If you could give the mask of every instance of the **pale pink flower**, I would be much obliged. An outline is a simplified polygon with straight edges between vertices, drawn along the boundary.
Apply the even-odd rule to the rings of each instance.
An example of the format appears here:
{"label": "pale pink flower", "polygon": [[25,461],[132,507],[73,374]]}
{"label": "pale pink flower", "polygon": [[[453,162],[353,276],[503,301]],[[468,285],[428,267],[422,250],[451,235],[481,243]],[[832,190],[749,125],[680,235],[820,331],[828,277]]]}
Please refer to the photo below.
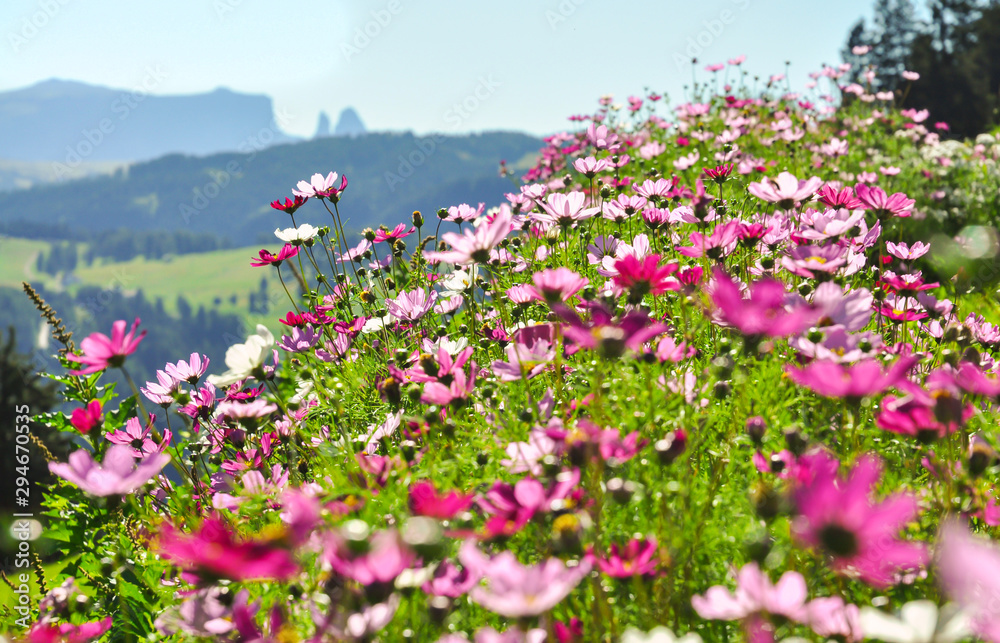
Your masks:
{"label": "pale pink flower", "polygon": [[137,461],[132,457],[132,448],[122,445],[113,445],[107,450],[102,463],[97,463],[88,451],[81,449],[69,455],[68,463],[49,463],[49,470],[54,474],[69,481],[91,495],[99,496],[125,495],[136,491],[162,470],[170,461],[170,456],[162,453],[156,453]]}

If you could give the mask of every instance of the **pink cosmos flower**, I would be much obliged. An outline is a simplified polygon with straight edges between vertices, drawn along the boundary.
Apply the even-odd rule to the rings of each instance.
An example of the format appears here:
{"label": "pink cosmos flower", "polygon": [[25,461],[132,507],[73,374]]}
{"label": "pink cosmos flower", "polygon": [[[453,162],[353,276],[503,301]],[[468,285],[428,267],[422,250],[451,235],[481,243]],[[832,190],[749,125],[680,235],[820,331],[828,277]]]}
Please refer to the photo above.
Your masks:
{"label": "pink cosmos flower", "polygon": [[284,260],[292,258],[298,255],[299,251],[299,247],[286,243],[284,247],[280,249],[276,255],[271,253],[265,249],[259,250],[259,258],[255,259],[251,258],[251,267],[261,267],[269,265],[273,265],[279,267]]}
{"label": "pink cosmos flower", "polygon": [[600,208],[585,208],[586,195],[582,192],[575,191],[567,193],[554,192],[549,194],[545,202],[541,205],[543,212],[535,215],[536,220],[565,227],[571,226],[574,222],[586,220],[600,212]]}
{"label": "pink cosmos flower", "polygon": [[820,189],[817,193],[820,202],[832,208],[837,209],[856,210],[862,207],[862,202],[856,196],[853,189],[846,187],[839,191],[831,185],[827,184]]}
{"label": "pink cosmos flower", "polygon": [[669,291],[675,291],[680,290],[680,283],[670,276],[680,268],[678,263],[659,264],[660,256],[655,253],[639,259],[632,255],[627,255],[623,258],[616,261],[614,267],[617,273],[613,278],[615,284],[631,291],[633,301],[640,301],[645,294],[659,295]]}
{"label": "pink cosmos flower", "polygon": [[693,246],[680,246],[676,248],[677,252],[687,257],[696,258],[704,256],[717,260],[729,255],[736,249],[739,240],[739,236],[742,226],[739,221],[732,221],[715,227],[710,236],[696,231],[688,234]]}
{"label": "pink cosmos flower", "polygon": [[750,288],[749,297],[745,299],[736,283],[720,268],[714,270],[714,286],[711,293],[711,297],[721,321],[735,328],[747,337],[783,337],[800,332],[806,328],[814,321],[816,314],[811,306],[800,305],[789,310],[785,308],[785,290],[783,284],[777,281],[768,279],[757,281]]}
{"label": "pink cosmos flower", "polygon": [[124,428],[110,433],[105,436],[108,441],[117,445],[124,445],[130,448],[132,456],[136,458],[141,458],[151,454],[163,452],[173,436],[168,429],[164,434],[159,446],[149,437],[154,427],[155,415],[150,415],[148,422],[144,428],[138,417],[133,417],[128,419]]}
{"label": "pink cosmos flower", "polygon": [[170,456],[160,453],[151,455],[137,462],[131,455],[132,449],[126,446],[113,445],[107,452],[102,463],[96,463],[89,452],[82,449],[70,454],[67,463],[49,463],[49,470],[54,474],[71,482],[89,494],[96,496],[109,496],[130,494],[144,485],[170,462]]}
{"label": "pink cosmos flower", "polygon": [[897,244],[890,241],[886,243],[886,250],[893,256],[899,259],[908,261],[916,259],[925,255],[930,250],[930,244],[918,241],[909,246],[905,243],[901,243]]}
{"label": "pink cosmos flower", "polygon": [[472,361],[469,377],[461,368],[455,370],[450,384],[445,384],[439,381],[432,381],[427,383],[424,388],[420,400],[426,404],[435,404],[443,406],[463,403],[475,387],[476,376],[478,371],[478,366]]}
{"label": "pink cosmos flower", "polygon": [[309,325],[292,327],[291,335],[283,335],[280,342],[277,343],[278,347],[288,352],[294,353],[298,353],[306,351],[314,347],[322,337],[323,333]]}
{"label": "pink cosmos flower", "polygon": [[498,481],[482,496],[476,499],[477,505],[487,514],[491,516],[485,526],[485,532],[488,537],[500,534],[509,535],[517,532],[537,513],[549,511],[555,501],[567,498],[579,482],[580,478],[579,470],[575,469],[559,474],[553,483],[547,488],[538,480],[531,478],[520,479],[515,485]]}
{"label": "pink cosmos flower", "polygon": [[308,198],[329,198],[335,202],[339,200],[339,196],[346,188],[348,183],[346,176],[343,176],[339,188],[335,188],[334,185],[338,176],[336,172],[331,172],[325,177],[319,173],[314,173],[309,182],[305,181],[298,181],[297,188],[292,190],[293,195]]}
{"label": "pink cosmos flower", "polygon": [[323,560],[329,563],[335,572],[352,579],[364,585],[390,583],[413,564],[416,557],[404,544],[398,532],[391,530],[376,533],[370,538],[367,549],[364,553],[358,553],[336,532],[330,533],[323,555]]}
{"label": "pink cosmos flower", "polygon": [[468,204],[464,203],[457,206],[452,206],[448,208],[447,215],[444,220],[458,223],[472,221],[478,218],[483,212],[485,208],[485,204],[480,201],[478,208],[474,208]]}
{"label": "pink cosmos flower", "polygon": [[386,299],[385,303],[389,314],[395,318],[407,322],[413,322],[419,320],[431,310],[438,296],[438,292],[433,290],[427,291],[419,288],[415,290],[400,292],[395,299]]}
{"label": "pink cosmos flower", "polygon": [[633,538],[625,546],[621,547],[616,543],[612,543],[608,557],[595,556],[595,561],[599,570],[606,575],[615,578],[626,578],[638,575],[649,576],[654,574],[658,565],[656,557],[658,546],[655,538],[650,537],[641,540]]}
{"label": "pink cosmos flower", "polygon": [[880,216],[885,215],[892,215],[903,218],[911,216],[915,200],[909,198],[903,193],[895,193],[890,196],[881,188],[873,187],[860,183],[855,188],[857,195],[863,206],[875,212]]}
{"label": "pink cosmos flower", "polygon": [[785,269],[798,276],[808,278],[817,278],[817,274],[821,276],[831,275],[837,272],[847,264],[848,256],[848,249],[833,243],[825,246],[798,246],[790,250],[782,259],[781,265]]}
{"label": "pink cosmos flower", "polygon": [[588,127],[587,134],[587,138],[596,149],[606,149],[609,151],[614,151],[619,147],[617,135],[609,131],[608,127],[591,123]]}
{"label": "pink cosmos flower", "polygon": [[69,372],[74,375],[88,375],[105,369],[109,367],[119,367],[123,365],[126,357],[134,352],[147,333],[144,330],[136,336],[137,327],[140,323],[138,316],[126,334],[126,320],[119,320],[113,323],[110,338],[101,333],[93,333],[81,342],[82,355],[73,355],[70,360],[83,364],[86,368]]}
{"label": "pink cosmos flower", "polygon": [[453,248],[449,251],[439,252],[427,252],[423,255],[431,262],[445,262],[463,265],[467,265],[475,263],[487,263],[490,258],[490,252],[495,248],[508,236],[512,229],[513,214],[507,205],[503,205],[497,215],[490,221],[483,221],[474,231],[464,230],[462,234],[452,233],[444,233],[441,238]]}
{"label": "pink cosmos flower", "polygon": [[497,360],[493,362],[492,367],[495,375],[502,381],[507,382],[533,378],[541,373],[555,357],[555,352],[552,342],[551,333],[548,337],[528,336],[522,332],[517,334],[517,339],[507,345],[504,349],[506,360]]}
{"label": "pink cosmos flower", "polygon": [[473,541],[467,541],[460,550],[459,558],[466,567],[482,575],[486,582],[486,587],[473,587],[469,593],[471,599],[488,610],[509,618],[518,618],[543,614],[561,602],[591,570],[592,564],[586,558],[574,567],[567,567],[560,559],[550,558],[534,566],[522,566],[510,551],[505,551],[491,558],[481,553]]}
{"label": "pink cosmos flower", "polygon": [[884,371],[876,360],[867,360],[848,366],[827,361],[815,361],[801,369],[787,364],[785,371],[793,381],[825,397],[836,398],[845,398],[858,401],[864,397],[875,395],[903,381],[907,372],[919,361],[910,355],[897,360],[889,369]]}
{"label": "pink cosmos flower", "polygon": [[576,170],[589,178],[592,178],[601,172],[609,169],[612,167],[609,159],[601,159],[599,160],[592,156],[584,158],[578,159],[574,161],[573,165]]}
{"label": "pink cosmos flower", "polygon": [[852,604],[846,604],[842,598],[834,596],[813,599],[806,607],[807,614],[806,620],[814,632],[822,637],[839,637],[844,640],[851,641],[860,641],[864,639],[859,607]]}
{"label": "pink cosmos flower", "polygon": [[589,280],[581,276],[577,273],[565,267],[559,267],[555,269],[543,270],[532,275],[533,287],[528,286],[535,300],[550,302],[567,301],[589,285]]}
{"label": "pink cosmos flower", "polygon": [[776,585],[772,585],[766,574],[760,570],[756,563],[749,563],[741,568],[737,575],[737,585],[736,592],[732,593],[723,586],[714,586],[708,589],[704,595],[697,595],[691,598],[692,607],[702,618],[716,620],[742,620],[755,615],[768,615],[781,616],[794,621],[803,621],[806,615],[807,588],[804,577],[797,572],[790,571],[785,573]]}
{"label": "pink cosmos flower", "polygon": [[90,401],[85,407],[74,409],[70,418],[70,422],[75,429],[86,435],[103,421],[101,402],[95,399]]}
{"label": "pink cosmos flower", "polygon": [[112,617],[108,616],[99,621],[88,622],[77,625],[66,623],[59,624],[39,621],[31,626],[23,639],[25,643],[84,643],[97,640],[112,627]]}
{"label": "pink cosmos flower", "polygon": [[439,493],[432,482],[424,480],[412,484],[409,491],[409,507],[412,514],[437,518],[443,520],[449,520],[459,513],[468,509],[473,501],[473,496],[464,494],[453,490],[446,493]]}
{"label": "pink cosmos flower", "polygon": [[643,344],[667,330],[666,324],[651,320],[648,314],[638,310],[632,311],[619,318],[613,317],[608,309],[598,304],[590,307],[592,319],[583,322],[575,312],[564,306],[558,308],[554,311],[569,322],[563,329],[564,337],[575,346],[571,352],[580,348],[595,349],[605,358],[614,359],[619,357],[627,350],[639,350]]}
{"label": "pink cosmos flower", "polygon": [[938,577],[948,595],[969,612],[972,630],[979,636],[989,641],[1000,642],[1000,612],[995,604],[1000,593],[1000,550],[994,541],[971,535],[965,526],[953,521],[946,524],[942,529],[935,561]]}
{"label": "pink cosmos flower", "polygon": [[174,402],[174,396],[179,387],[179,381],[175,379],[163,371],[159,370],[156,372],[157,382],[147,381],[145,387],[140,387],[140,390],[147,399],[166,408]]}
{"label": "pink cosmos flower", "polygon": [[794,519],[792,529],[795,536],[806,545],[821,549],[832,557],[834,569],[840,573],[856,577],[876,587],[884,588],[896,583],[896,572],[916,569],[927,562],[928,555],[924,545],[897,540],[897,533],[918,514],[917,500],[908,494],[896,494],[877,504],[872,501],[871,494],[881,474],[881,463],[875,456],[866,456],[860,459],[847,479],[838,478],[833,458],[821,452],[815,456],[825,466],[816,466],[813,478],[799,486],[794,495],[798,516]]}
{"label": "pink cosmos flower", "polygon": [[211,517],[204,521],[198,530],[189,534],[178,531],[169,523],[164,523],[157,538],[157,547],[161,556],[183,570],[182,577],[195,584],[216,579],[227,579],[235,581],[260,580],[286,580],[298,572],[298,567],[288,551],[264,542],[238,540],[227,524],[221,518]]}
{"label": "pink cosmos flower", "polygon": [[[433,577],[422,586],[423,592],[435,596],[444,596],[455,598],[466,593],[481,580],[481,575],[474,573],[467,567],[460,568],[447,559],[437,565]],[[468,643],[464,638],[463,642]]]}
{"label": "pink cosmos flower", "polygon": [[375,230],[375,236],[374,243],[378,243],[400,239],[404,238],[411,235],[416,231],[416,227],[411,227],[407,230],[405,223],[400,223],[392,231],[386,231],[381,229]]}
{"label": "pink cosmos flower", "polygon": [[846,290],[833,282],[824,282],[817,286],[812,298],[812,304],[816,306],[819,317],[815,324],[820,327],[833,326],[843,326],[847,331],[854,332],[860,330],[867,326],[871,318],[871,309],[874,298],[871,292],[863,288],[851,290]]}
{"label": "pink cosmos flower", "polygon": [[784,209],[789,209],[797,202],[805,201],[817,191],[823,183],[822,179],[815,177],[801,181],[788,172],[782,172],[773,183],[766,176],[760,183],[751,183],[747,189],[752,195],[769,202],[776,203]]}
{"label": "pink cosmos flower", "polygon": [[200,355],[196,352],[190,355],[189,361],[179,360],[176,364],[170,363],[165,365],[164,371],[169,375],[179,382],[184,381],[192,385],[196,384],[206,371],[210,362],[207,356]]}
{"label": "pink cosmos flower", "polygon": [[856,211],[840,208],[821,212],[810,210],[801,215],[801,228],[796,232],[796,236],[813,241],[819,241],[847,234],[864,220],[864,211]]}

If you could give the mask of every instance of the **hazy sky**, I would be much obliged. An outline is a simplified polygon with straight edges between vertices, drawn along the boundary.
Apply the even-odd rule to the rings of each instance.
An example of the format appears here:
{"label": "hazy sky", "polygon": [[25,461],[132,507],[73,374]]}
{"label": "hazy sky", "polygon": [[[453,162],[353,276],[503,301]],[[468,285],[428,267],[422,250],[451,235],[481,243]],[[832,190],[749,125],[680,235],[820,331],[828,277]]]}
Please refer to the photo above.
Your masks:
{"label": "hazy sky", "polygon": [[346,105],[355,107],[370,130],[458,131],[511,128],[541,135],[566,128],[568,115],[591,111],[599,95],[611,93],[621,100],[648,87],[680,99],[691,79],[690,54],[698,55],[700,78],[708,77],[702,66],[746,53],[748,71],[763,76],[783,72],[786,59],[792,62],[791,79],[798,88],[823,63],[836,63],[851,24],[870,11],[871,0],[845,0],[835,3],[806,0],[703,0],[699,1],[507,0],[501,2],[421,0],[362,1],[324,0],[171,0],[165,2],[126,0],[0,0],[0,91],[23,87],[54,76],[129,90],[145,82],[154,94],[200,93],[222,86],[238,91],[271,95],[289,133],[312,135],[321,109],[335,117]]}

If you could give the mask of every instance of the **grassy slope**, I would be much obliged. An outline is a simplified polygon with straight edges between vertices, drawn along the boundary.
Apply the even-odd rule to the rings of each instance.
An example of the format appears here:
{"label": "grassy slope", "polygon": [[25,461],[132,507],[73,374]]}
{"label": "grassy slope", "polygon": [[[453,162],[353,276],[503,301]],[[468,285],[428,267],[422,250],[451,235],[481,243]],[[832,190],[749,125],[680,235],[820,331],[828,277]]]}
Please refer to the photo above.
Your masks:
{"label": "grassy slope", "polygon": [[48,248],[48,242],[31,240],[0,236],[0,286],[8,286],[19,288],[23,280],[38,281],[51,280],[51,276],[46,275],[41,280],[35,270],[35,262],[38,252]]}
{"label": "grassy slope", "polygon": [[[83,285],[119,288],[129,294],[141,288],[147,300],[154,301],[161,297],[168,313],[177,314],[177,297],[182,294],[194,310],[203,305],[206,309],[217,308],[218,312],[239,314],[251,325],[262,322],[274,331],[279,325],[274,321],[287,307],[286,298],[273,268],[251,268],[249,259],[257,255],[258,246],[171,257],[152,262],[140,257],[127,262],[80,266],[74,273],[78,281],[65,287],[72,293]],[[58,287],[58,280],[50,275],[40,275],[35,272],[34,263],[38,252],[48,247],[47,242],[4,237],[0,237],[0,286],[19,288],[22,281],[27,280],[50,287]],[[281,310],[262,319],[248,314],[248,296],[251,291],[257,292],[262,278],[267,278],[273,311]],[[230,302],[231,295],[237,295],[236,305]],[[217,298],[222,300],[218,307],[214,302]]]}

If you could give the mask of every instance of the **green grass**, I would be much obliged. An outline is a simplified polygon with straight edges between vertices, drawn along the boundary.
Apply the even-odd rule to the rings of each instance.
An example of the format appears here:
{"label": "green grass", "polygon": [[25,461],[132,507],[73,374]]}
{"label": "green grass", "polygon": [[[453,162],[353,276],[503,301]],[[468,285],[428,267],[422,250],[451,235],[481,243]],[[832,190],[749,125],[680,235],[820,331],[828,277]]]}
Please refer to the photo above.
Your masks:
{"label": "green grass", "polygon": [[[26,280],[53,290],[66,290],[74,295],[82,286],[97,286],[103,288],[119,288],[129,296],[141,289],[147,301],[162,299],[167,313],[177,315],[177,298],[182,295],[195,311],[201,306],[224,313],[235,314],[246,320],[250,328],[257,323],[263,323],[274,331],[280,327],[276,320],[289,305],[273,268],[250,268],[250,259],[258,254],[259,246],[167,257],[157,260],[148,260],[142,257],[119,263],[96,261],[90,267],[81,262],[69,281],[35,271],[35,262],[38,252],[48,249],[48,242],[0,236],[0,286],[20,288],[21,282]],[[249,292],[259,292],[262,277],[268,280],[267,290],[272,303],[272,312],[265,316],[248,314]],[[86,247],[80,245],[81,256]],[[292,279],[286,271],[286,279]]]}
{"label": "green grass", "polygon": [[48,248],[48,242],[0,236],[0,286],[21,287],[21,282],[27,280],[34,282],[52,280],[51,276],[45,274],[41,280],[35,270],[35,261],[38,253]]}

